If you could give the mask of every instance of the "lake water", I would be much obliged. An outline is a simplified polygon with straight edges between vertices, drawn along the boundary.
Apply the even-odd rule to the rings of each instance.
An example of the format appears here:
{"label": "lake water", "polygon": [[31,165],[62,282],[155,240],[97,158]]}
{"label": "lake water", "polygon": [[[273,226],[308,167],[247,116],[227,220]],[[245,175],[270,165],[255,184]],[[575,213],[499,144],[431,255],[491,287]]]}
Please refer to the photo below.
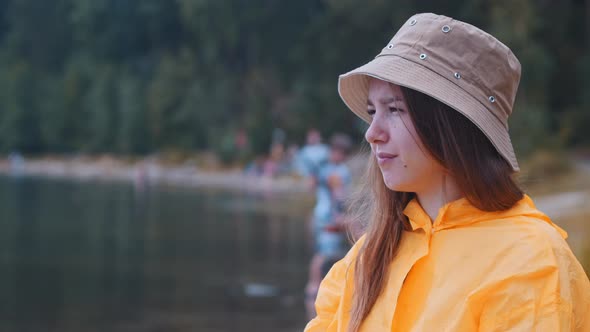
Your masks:
{"label": "lake water", "polygon": [[[293,208],[292,198],[272,197],[164,188],[150,188],[140,191],[126,184],[81,182],[27,178],[0,178],[0,332],[39,331],[81,332],[104,331],[301,331],[306,323],[303,294],[310,254],[306,241],[304,224],[309,205],[303,204],[304,208]],[[289,209],[273,208],[282,204],[290,205]]]}
{"label": "lake water", "polygon": [[[311,201],[301,202],[301,197],[285,196],[266,196],[155,187],[140,190],[127,184],[0,177],[0,332],[95,332],[274,331],[302,331],[306,322],[303,297],[310,253],[305,231],[305,220],[311,208]],[[557,222],[570,233],[569,241],[579,258],[589,267],[590,255],[586,217],[576,219],[566,218]]]}

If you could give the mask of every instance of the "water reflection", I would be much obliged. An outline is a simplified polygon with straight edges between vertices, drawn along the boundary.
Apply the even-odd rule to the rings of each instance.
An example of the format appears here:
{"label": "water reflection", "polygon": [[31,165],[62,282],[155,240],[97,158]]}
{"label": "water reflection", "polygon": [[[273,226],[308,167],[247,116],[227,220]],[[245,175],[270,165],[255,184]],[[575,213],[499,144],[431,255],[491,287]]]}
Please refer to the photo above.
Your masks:
{"label": "water reflection", "polygon": [[132,185],[85,183],[22,178],[0,178],[0,311],[0,331],[301,331],[305,323],[302,292],[305,282],[309,255],[304,242],[304,222],[307,209],[301,209],[302,215],[273,213],[254,207],[279,204],[255,197],[212,193],[198,193],[182,190],[148,188],[137,192]]}

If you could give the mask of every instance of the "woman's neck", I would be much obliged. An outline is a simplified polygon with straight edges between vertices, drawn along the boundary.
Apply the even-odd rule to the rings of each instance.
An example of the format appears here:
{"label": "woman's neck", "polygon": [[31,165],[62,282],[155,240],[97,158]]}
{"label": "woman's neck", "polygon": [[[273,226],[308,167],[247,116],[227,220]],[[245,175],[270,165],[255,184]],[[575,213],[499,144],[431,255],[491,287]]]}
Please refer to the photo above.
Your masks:
{"label": "woman's neck", "polygon": [[418,201],[431,220],[431,223],[435,221],[441,207],[448,203],[463,197],[463,195],[454,179],[446,175],[445,175],[440,178],[438,182],[433,183],[426,189],[415,193]]}

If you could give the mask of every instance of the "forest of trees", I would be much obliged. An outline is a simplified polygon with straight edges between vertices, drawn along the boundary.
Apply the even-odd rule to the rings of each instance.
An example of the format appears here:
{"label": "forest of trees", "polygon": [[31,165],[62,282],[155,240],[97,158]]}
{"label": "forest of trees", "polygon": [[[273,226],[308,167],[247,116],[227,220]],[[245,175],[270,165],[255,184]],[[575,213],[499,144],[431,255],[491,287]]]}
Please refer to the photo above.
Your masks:
{"label": "forest of trees", "polygon": [[18,151],[29,154],[111,153],[141,155],[168,149],[223,152],[230,149],[236,132],[244,129],[249,135],[253,153],[267,153],[273,127],[286,131],[288,141],[301,143],[306,129],[319,127],[326,135],[336,131],[348,132],[360,140],[363,126],[337,96],[337,76],[373,58],[411,14],[428,11],[446,15],[480,26],[507,44],[522,62],[523,74],[514,115],[510,124],[518,154],[525,155],[541,146],[573,147],[590,144],[590,0],[504,0],[439,1],[431,0],[308,0],[288,1],[266,0],[0,0],[0,152]]}

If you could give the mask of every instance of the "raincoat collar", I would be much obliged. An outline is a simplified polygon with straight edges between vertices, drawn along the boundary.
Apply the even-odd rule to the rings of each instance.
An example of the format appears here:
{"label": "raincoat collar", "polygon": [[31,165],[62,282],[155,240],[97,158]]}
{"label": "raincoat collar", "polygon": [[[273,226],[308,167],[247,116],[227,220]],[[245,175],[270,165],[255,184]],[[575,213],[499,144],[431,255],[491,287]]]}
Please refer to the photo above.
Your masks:
{"label": "raincoat collar", "polygon": [[567,233],[562,229],[553,223],[548,216],[536,209],[533,200],[527,195],[523,195],[525,196],[511,208],[503,211],[484,211],[479,209],[474,206],[464,197],[446,204],[440,208],[436,219],[432,223],[427,213],[423,209],[417,199],[413,198],[407,205],[403,212],[408,218],[411,224],[412,230],[424,229],[425,231],[434,230],[438,230],[468,225],[484,221],[514,217],[519,216],[526,216],[541,219],[553,226],[560,233],[563,238],[567,238]]}

